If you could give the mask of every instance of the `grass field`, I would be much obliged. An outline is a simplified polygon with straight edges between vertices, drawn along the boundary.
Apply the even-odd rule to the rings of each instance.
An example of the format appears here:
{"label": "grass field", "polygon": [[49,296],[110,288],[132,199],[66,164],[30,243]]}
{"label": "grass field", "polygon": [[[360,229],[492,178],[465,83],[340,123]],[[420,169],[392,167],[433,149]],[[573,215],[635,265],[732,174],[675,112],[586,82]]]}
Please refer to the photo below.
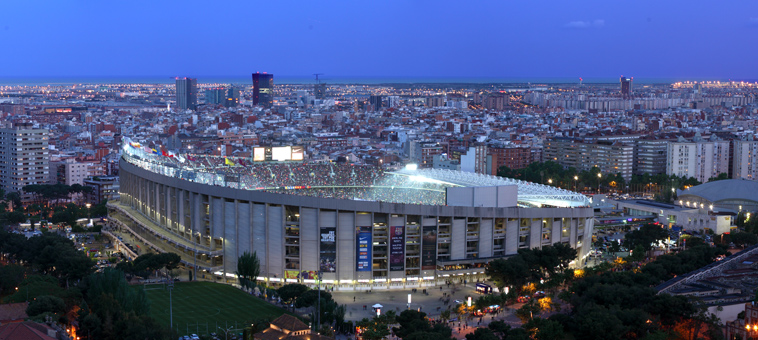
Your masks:
{"label": "grass field", "polygon": [[[235,326],[241,331],[244,326],[250,325],[253,320],[268,318],[272,319],[282,315],[285,311],[231,286],[208,282],[177,282],[174,287],[172,294],[173,306],[173,321],[174,329],[179,335],[192,334],[207,334],[212,332],[219,333],[218,327],[225,328]],[[146,294],[151,304],[151,315],[159,322],[169,327],[169,293],[163,284],[147,285]],[[143,286],[135,286],[135,288],[143,289]]]}

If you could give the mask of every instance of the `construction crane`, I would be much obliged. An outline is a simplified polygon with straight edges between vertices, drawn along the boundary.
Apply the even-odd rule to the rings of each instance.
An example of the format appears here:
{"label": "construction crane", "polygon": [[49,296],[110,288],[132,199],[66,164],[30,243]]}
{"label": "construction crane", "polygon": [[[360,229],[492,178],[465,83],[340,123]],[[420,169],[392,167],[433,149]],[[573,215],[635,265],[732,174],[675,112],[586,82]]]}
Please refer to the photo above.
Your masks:
{"label": "construction crane", "polygon": [[320,84],[319,75],[323,75],[323,73],[316,73],[312,74],[314,75],[316,80],[318,84]]}

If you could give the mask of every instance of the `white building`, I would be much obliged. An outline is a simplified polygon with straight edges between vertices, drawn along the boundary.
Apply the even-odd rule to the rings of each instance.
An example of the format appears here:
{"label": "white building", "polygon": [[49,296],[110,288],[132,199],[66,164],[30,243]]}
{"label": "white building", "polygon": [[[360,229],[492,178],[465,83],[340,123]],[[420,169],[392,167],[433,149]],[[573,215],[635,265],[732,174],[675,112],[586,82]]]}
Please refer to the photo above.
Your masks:
{"label": "white building", "polygon": [[89,164],[76,162],[76,160],[70,158],[59,162],[54,162],[50,165],[52,169],[51,174],[51,183],[59,183],[67,185],[80,184],[81,186],[84,182],[84,179],[88,177],[88,172]]}
{"label": "white building", "polygon": [[758,154],[758,141],[755,141],[753,135],[748,135],[745,140],[735,140],[734,145],[733,164],[732,179],[745,179],[754,180],[758,179],[758,164],[755,163],[755,159]]}
{"label": "white building", "polygon": [[688,141],[681,137],[675,142],[670,142],[667,153],[667,175],[672,175],[689,177],[693,177],[701,182],[707,182],[709,178],[718,176],[721,173],[728,173],[729,169],[729,141],[718,140],[714,134],[709,140],[704,140],[698,132],[692,141]]}
{"label": "white building", "polygon": [[[34,128],[32,124],[17,124],[11,127],[0,128],[0,184],[6,192],[17,192],[21,193],[24,186],[35,184],[47,184],[49,177],[48,129]],[[22,194],[22,200],[26,201],[32,198]]]}

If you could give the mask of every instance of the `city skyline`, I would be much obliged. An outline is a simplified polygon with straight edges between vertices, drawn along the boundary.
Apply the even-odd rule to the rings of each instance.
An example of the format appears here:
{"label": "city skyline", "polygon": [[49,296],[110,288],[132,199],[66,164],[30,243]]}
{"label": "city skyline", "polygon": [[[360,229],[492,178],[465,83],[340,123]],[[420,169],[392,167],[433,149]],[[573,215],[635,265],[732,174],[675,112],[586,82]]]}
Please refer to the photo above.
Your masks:
{"label": "city skyline", "polygon": [[[212,75],[241,77],[249,72],[269,72],[286,77],[325,73],[327,77],[559,78],[617,78],[622,75],[633,75],[638,78],[749,80],[758,78],[758,72],[748,67],[758,48],[748,43],[758,28],[758,5],[751,3],[704,4],[684,2],[617,4],[598,1],[577,3],[551,2],[538,7],[526,2],[486,2],[467,7],[451,2],[401,2],[322,5],[306,3],[293,6],[267,3],[259,4],[234,3],[216,8],[198,3],[119,4],[49,3],[32,9],[28,3],[7,3],[0,5],[0,37],[17,52],[0,55],[0,62],[15,67],[5,69],[0,78],[90,76],[95,77],[157,75],[202,77]],[[189,18],[196,23],[181,31],[174,29]]]}

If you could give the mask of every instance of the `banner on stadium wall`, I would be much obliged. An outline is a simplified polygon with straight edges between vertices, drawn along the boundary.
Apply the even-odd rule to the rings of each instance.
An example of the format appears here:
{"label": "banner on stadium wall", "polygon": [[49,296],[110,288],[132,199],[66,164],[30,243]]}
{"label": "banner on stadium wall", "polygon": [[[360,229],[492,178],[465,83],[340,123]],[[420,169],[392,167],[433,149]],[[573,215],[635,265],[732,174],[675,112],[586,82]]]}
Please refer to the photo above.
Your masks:
{"label": "banner on stadium wall", "polygon": [[357,258],[357,266],[356,271],[361,272],[366,272],[372,270],[371,254],[372,240],[371,227],[364,226],[362,227],[357,227]]}
{"label": "banner on stadium wall", "polygon": [[391,226],[390,229],[390,262],[389,260],[390,271],[400,271],[404,270],[404,230],[404,226]]}
{"label": "banner on stadium wall", "polygon": [[336,228],[334,227],[320,228],[320,270],[323,272],[336,272]]}
{"label": "banner on stadium wall", "polygon": [[317,275],[318,275],[316,271],[302,271],[300,274],[300,278],[305,279],[317,279]]}
{"label": "banner on stadium wall", "polygon": [[287,279],[298,279],[298,277],[300,273],[298,270],[285,270],[284,275],[286,280]]}
{"label": "banner on stadium wall", "polygon": [[422,229],[422,245],[421,262],[422,270],[432,270],[436,269],[436,259],[437,237],[437,226],[424,226]]}

